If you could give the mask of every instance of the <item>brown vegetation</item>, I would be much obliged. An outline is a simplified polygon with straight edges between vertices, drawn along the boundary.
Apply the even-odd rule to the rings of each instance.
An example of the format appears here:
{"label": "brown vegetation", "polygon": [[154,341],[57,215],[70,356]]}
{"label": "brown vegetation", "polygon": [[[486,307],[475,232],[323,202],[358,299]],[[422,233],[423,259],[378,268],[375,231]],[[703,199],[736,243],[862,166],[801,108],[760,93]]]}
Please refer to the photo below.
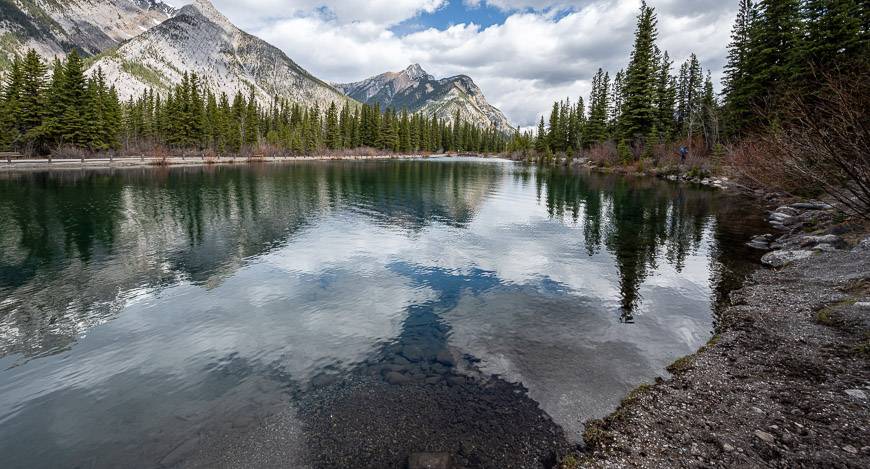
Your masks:
{"label": "brown vegetation", "polygon": [[753,185],[800,196],[814,196],[825,193],[839,203],[839,208],[848,214],[870,219],[870,102],[870,75],[866,71],[849,77],[827,76],[819,92],[806,96],[795,96],[790,99],[781,118],[770,124],[765,131],[747,139],[733,150],[731,161],[740,176]]}

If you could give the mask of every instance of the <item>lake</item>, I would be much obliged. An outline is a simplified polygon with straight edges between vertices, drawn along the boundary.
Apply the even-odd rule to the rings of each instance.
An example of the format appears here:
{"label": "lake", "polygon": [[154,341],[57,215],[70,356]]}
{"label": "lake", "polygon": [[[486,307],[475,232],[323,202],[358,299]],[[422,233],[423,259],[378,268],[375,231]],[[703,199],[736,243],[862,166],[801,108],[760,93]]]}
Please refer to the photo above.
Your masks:
{"label": "lake", "polygon": [[449,452],[464,466],[546,466],[556,453],[581,442],[584,420],[606,416],[632,388],[666,375],[665,366],[701,347],[712,335],[718,308],[756,265],[759,254],[744,245],[753,235],[764,231],[763,213],[749,201],[709,189],[660,181],[470,158],[436,158],[404,161],[318,161],[263,165],[40,172],[0,174],[0,448],[4,467],[200,467],[277,466],[300,467],[401,467],[413,451]]}

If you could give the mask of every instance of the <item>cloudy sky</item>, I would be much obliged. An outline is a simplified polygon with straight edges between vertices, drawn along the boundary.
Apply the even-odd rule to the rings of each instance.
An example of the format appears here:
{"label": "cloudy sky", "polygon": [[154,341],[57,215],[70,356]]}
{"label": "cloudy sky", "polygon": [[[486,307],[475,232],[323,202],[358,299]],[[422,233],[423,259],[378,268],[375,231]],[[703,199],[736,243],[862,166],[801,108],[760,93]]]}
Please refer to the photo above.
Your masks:
{"label": "cloudy sky", "polygon": [[[291,58],[318,77],[333,82],[355,81],[387,71],[398,71],[415,62],[437,77],[466,73],[476,81],[492,104],[502,109],[513,123],[528,127],[558,99],[588,95],[590,78],[599,66],[613,72],[625,66],[630,49],[640,0],[221,0],[211,0],[233,23],[283,49]],[[719,80],[738,0],[647,0],[658,11],[660,46],[679,62],[694,51]],[[190,0],[163,0],[177,7]]]}

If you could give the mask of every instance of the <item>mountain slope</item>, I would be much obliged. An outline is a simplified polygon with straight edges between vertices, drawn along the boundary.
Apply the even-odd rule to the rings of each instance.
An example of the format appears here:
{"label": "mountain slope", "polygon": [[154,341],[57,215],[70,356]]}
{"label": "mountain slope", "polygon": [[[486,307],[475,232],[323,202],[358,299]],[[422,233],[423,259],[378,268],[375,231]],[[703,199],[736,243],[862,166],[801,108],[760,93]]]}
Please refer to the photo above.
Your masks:
{"label": "mountain slope", "polygon": [[412,112],[421,112],[428,115],[434,115],[442,119],[452,120],[458,110],[462,119],[483,127],[492,125],[501,131],[507,133],[512,131],[513,127],[501,111],[488,103],[481,90],[469,76],[461,75],[441,79],[437,79],[423,70],[420,65],[415,64],[400,72],[388,72],[359,82],[334,85],[340,90],[352,98],[365,103],[372,104],[378,103],[383,107],[404,108]]}
{"label": "mountain slope", "polygon": [[15,56],[21,56],[31,47],[48,59],[65,54],[75,48],[86,56],[94,55],[133,37],[169,18],[176,12],[173,8],[157,0],[0,0],[0,69],[6,68]]}
{"label": "mountain slope", "polygon": [[197,0],[182,8],[171,18],[128,41],[116,49],[103,54],[90,69],[102,68],[108,83],[116,85],[122,99],[138,96],[149,87],[161,92],[180,82],[184,72],[195,73],[216,93],[225,92],[231,97],[239,91],[247,95],[253,85],[258,101],[265,103],[278,96],[310,105],[317,103],[323,108],[333,101],[338,103],[349,100],[343,94],[316,78],[296,64],[277,48],[237,28],[207,0]]}

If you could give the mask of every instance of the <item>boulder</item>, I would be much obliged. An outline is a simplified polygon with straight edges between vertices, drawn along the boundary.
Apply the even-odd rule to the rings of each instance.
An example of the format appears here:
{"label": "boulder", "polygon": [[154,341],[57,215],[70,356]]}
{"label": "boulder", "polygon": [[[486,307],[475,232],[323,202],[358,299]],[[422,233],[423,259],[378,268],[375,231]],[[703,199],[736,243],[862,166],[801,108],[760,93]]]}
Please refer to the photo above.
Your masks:
{"label": "boulder", "polygon": [[449,367],[453,367],[457,364],[452,354],[447,350],[441,350],[436,356],[437,362],[445,366]]}
{"label": "boulder", "polygon": [[411,378],[409,376],[396,372],[390,372],[386,374],[385,378],[388,383],[392,385],[401,385],[406,384],[411,382]]}
{"label": "boulder", "polygon": [[782,206],[777,208],[774,212],[775,213],[783,214],[787,216],[796,216],[800,214],[800,211],[792,207],[786,206]]}
{"label": "boulder", "polygon": [[814,253],[813,251],[805,250],[784,250],[782,251],[776,251],[769,253],[762,257],[762,263],[771,267],[779,268],[790,264],[795,261],[811,257]]}
{"label": "boulder", "polygon": [[810,247],[823,244],[826,244],[836,248],[843,248],[846,246],[846,242],[840,237],[836,235],[830,234],[829,235],[817,236],[805,236],[801,238],[801,247]]}
{"label": "boulder", "polygon": [[794,203],[789,206],[796,209],[805,210],[829,210],[835,208],[829,204],[818,202],[801,202],[799,203]]}

